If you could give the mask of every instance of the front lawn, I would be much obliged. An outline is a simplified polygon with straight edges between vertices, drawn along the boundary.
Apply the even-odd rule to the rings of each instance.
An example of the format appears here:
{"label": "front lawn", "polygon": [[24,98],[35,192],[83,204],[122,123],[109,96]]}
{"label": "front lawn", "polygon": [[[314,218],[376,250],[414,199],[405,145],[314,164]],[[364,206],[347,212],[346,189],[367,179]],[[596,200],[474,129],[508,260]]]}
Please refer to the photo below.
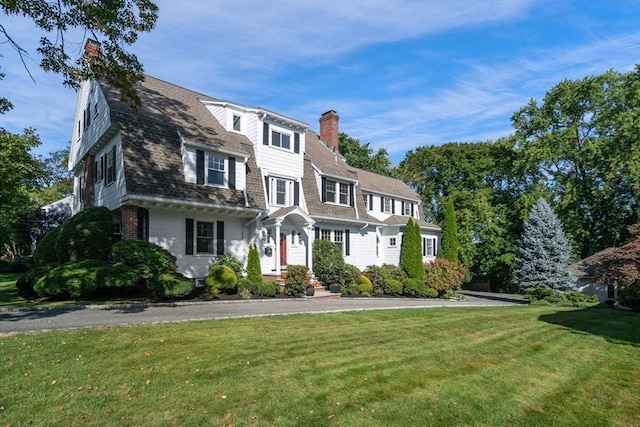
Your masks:
{"label": "front lawn", "polygon": [[600,308],[521,307],[425,309],[284,316],[12,335],[0,337],[0,352],[3,368],[0,372],[0,424],[5,425],[133,425],[157,426],[176,425],[310,425],[386,426],[451,425],[637,425],[640,421],[640,314]]}

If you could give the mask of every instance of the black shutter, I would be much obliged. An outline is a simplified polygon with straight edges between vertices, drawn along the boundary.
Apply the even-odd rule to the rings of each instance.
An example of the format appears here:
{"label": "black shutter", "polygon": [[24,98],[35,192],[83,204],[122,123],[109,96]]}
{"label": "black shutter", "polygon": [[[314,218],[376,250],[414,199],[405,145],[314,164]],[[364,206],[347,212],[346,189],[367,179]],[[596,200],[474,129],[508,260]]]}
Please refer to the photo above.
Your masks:
{"label": "black shutter", "polygon": [[411,216],[414,217],[414,205],[415,204],[411,203]]}
{"label": "black shutter", "polygon": [[185,255],[193,255],[194,245],[194,219],[186,218],[185,249]]}
{"label": "black shutter", "polygon": [[319,239],[320,235],[320,229],[319,227],[315,227],[315,239]]}
{"label": "black shutter", "polygon": [[367,197],[369,197],[368,209],[373,211],[373,195],[371,194]]}
{"label": "black shutter", "polygon": [[350,231],[349,229],[345,229],[345,255],[348,256],[350,255]]}
{"label": "black shutter", "polygon": [[269,145],[269,124],[267,123],[263,123],[263,145]]}
{"label": "black shutter", "polygon": [[352,208],[354,205],[354,185],[352,184],[349,185],[350,196],[349,203]]}
{"label": "black shutter", "polygon": [[229,170],[228,185],[230,189],[236,189],[236,161],[235,157],[229,156],[228,159],[229,166]]}
{"label": "black shutter", "polygon": [[405,209],[405,201],[401,201],[401,214],[404,215]]}
{"label": "black shutter", "polygon": [[216,255],[223,255],[224,253],[225,246],[224,233],[224,222],[222,221],[217,221],[216,223],[217,227],[216,234]]}
{"label": "black shutter", "polygon": [[384,197],[380,197],[381,203],[381,212],[384,212]]}
{"label": "black shutter", "polygon": [[100,157],[101,161],[101,167],[102,173],[103,185],[106,185],[106,173],[107,175],[106,168],[106,162],[105,155],[104,155]]}
{"label": "black shutter", "polygon": [[93,173],[94,183],[98,181],[99,172],[98,171],[98,160],[94,161],[94,168]]}
{"label": "black shutter", "polygon": [[200,150],[196,150],[196,174],[197,184],[204,184],[205,173],[204,166],[204,151]]}
{"label": "black shutter", "polygon": [[422,240],[422,255],[425,256],[426,254],[426,238],[423,237]]}
{"label": "black shutter", "polygon": [[270,203],[270,196],[269,181],[269,177],[267,176],[264,177],[266,193],[267,197],[267,203]]}
{"label": "black shutter", "polygon": [[117,172],[116,174],[117,169],[116,152],[116,146],[114,145],[113,149],[112,147],[113,161],[113,181],[115,182],[117,179]]}
{"label": "black shutter", "polygon": [[395,200],[393,199],[391,199],[391,206],[392,214],[395,214]]}
{"label": "black shutter", "polygon": [[321,185],[322,195],[321,195],[323,203],[327,201],[326,194],[326,178],[324,177],[322,177],[321,181]]}
{"label": "black shutter", "polygon": [[297,154],[299,154],[300,150],[300,134],[296,132],[295,134],[294,132],[294,152]]}
{"label": "black shutter", "polygon": [[294,182],[294,204],[295,206],[299,206],[299,198],[300,194],[299,187],[299,182],[295,181],[297,182]]}
{"label": "black shutter", "polygon": [[138,208],[137,215],[137,239],[143,241],[149,241],[149,211],[144,208]]}

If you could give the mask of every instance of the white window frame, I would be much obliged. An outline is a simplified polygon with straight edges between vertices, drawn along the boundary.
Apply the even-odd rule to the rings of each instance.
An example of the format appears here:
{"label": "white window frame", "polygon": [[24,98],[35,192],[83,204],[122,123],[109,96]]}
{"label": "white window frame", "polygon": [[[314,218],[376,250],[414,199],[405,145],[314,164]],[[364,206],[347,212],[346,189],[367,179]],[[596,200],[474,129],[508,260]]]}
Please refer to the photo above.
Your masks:
{"label": "white window frame", "polygon": [[[211,255],[215,254],[215,222],[200,221],[196,221],[195,227],[196,227],[195,233],[196,241],[196,254],[202,254]],[[201,234],[201,224],[210,227],[210,233],[205,234]],[[208,246],[206,250],[201,250],[200,242],[208,242],[207,247]]]}
{"label": "white window frame", "polygon": [[106,185],[110,185],[111,183],[115,182],[116,178],[115,173],[115,157],[111,148],[106,154]]}
{"label": "white window frame", "polygon": [[343,205],[349,205],[350,193],[350,187],[348,184],[344,183],[339,183],[339,187],[338,204]]}
{"label": "white window frame", "polygon": [[404,213],[403,211],[404,216],[411,216],[411,208],[413,204],[410,202],[404,202]]}
{"label": "white window frame", "polygon": [[340,250],[340,251],[344,256],[344,248],[345,250],[344,243],[344,231],[342,230],[335,230],[333,231],[334,237],[333,241]]}
{"label": "white window frame", "polygon": [[436,239],[431,237],[425,237],[424,240],[424,251],[423,256],[428,256],[432,257],[436,255]]}
{"label": "white window frame", "polygon": [[[293,191],[294,181],[290,179],[286,178],[275,177],[271,176],[269,179],[269,205],[288,207],[289,206],[293,206]],[[282,194],[284,200],[283,204],[278,201],[278,194]],[[278,186],[280,182],[284,187],[284,192],[280,191],[283,188]]]}
{"label": "white window frame", "polygon": [[[327,202],[336,204],[338,182],[326,179],[325,190],[325,198]],[[329,194],[333,194],[332,195],[330,199]],[[331,191],[330,189],[331,186]]]}
{"label": "white window frame", "polygon": [[365,210],[369,210],[368,201],[369,201],[369,197],[368,195],[363,193],[363,198],[365,209]]}
{"label": "white window frame", "polygon": [[321,229],[320,232],[320,238],[321,240],[325,240],[332,241],[331,230],[329,229]]}
{"label": "white window frame", "polygon": [[[232,114],[231,125],[231,130],[235,132],[242,132],[242,116],[238,114]],[[237,123],[237,128],[236,126]]]}
{"label": "white window frame", "polygon": [[324,197],[326,202],[342,206],[350,206],[351,194],[351,185],[348,183],[327,179],[326,178],[324,191],[325,193]]}
{"label": "white window frame", "polygon": [[[206,157],[205,174],[205,183],[210,186],[223,187],[227,187],[227,158],[211,153],[207,153]],[[210,182],[210,171],[213,171],[215,175],[215,173],[222,173],[222,183]]]}
{"label": "white window frame", "polygon": [[385,197],[383,198],[384,204],[384,213],[392,213],[392,206],[393,200],[390,198]]}
{"label": "white window frame", "polygon": [[[271,146],[280,148],[288,151],[292,151],[292,146],[291,142],[292,140],[292,136],[290,133],[279,130],[271,129],[270,138],[270,142]],[[288,146],[283,146],[284,141],[286,136]],[[276,145],[276,139],[278,143]]]}
{"label": "white window frame", "polygon": [[389,247],[397,247],[397,238],[395,237],[390,237],[389,240]]}

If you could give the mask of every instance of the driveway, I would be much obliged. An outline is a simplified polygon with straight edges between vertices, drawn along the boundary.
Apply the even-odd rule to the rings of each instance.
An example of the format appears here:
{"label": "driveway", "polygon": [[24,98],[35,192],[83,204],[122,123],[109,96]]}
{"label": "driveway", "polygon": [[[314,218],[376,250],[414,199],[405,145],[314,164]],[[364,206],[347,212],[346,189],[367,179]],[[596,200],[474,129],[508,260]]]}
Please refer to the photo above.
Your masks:
{"label": "driveway", "polygon": [[498,294],[464,291],[467,299],[459,301],[455,300],[389,298],[340,298],[336,299],[314,298],[233,301],[191,302],[165,304],[101,306],[46,309],[0,310],[0,334],[111,326],[121,325],[144,324],[266,316],[306,313],[318,313],[394,309],[448,307],[508,306],[526,303],[520,295]]}

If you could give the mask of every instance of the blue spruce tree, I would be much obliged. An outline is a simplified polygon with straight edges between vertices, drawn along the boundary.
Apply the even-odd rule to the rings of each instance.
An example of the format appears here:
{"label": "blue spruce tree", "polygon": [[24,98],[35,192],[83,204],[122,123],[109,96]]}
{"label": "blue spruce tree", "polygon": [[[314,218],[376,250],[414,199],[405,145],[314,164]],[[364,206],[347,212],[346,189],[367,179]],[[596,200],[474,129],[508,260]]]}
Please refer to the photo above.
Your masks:
{"label": "blue spruce tree", "polygon": [[522,292],[530,291],[536,288],[547,288],[561,291],[571,289],[574,285],[574,281],[566,269],[571,253],[571,247],[558,218],[547,202],[540,198],[532,208],[528,219],[525,223],[523,233],[518,243],[518,249],[512,278]]}

